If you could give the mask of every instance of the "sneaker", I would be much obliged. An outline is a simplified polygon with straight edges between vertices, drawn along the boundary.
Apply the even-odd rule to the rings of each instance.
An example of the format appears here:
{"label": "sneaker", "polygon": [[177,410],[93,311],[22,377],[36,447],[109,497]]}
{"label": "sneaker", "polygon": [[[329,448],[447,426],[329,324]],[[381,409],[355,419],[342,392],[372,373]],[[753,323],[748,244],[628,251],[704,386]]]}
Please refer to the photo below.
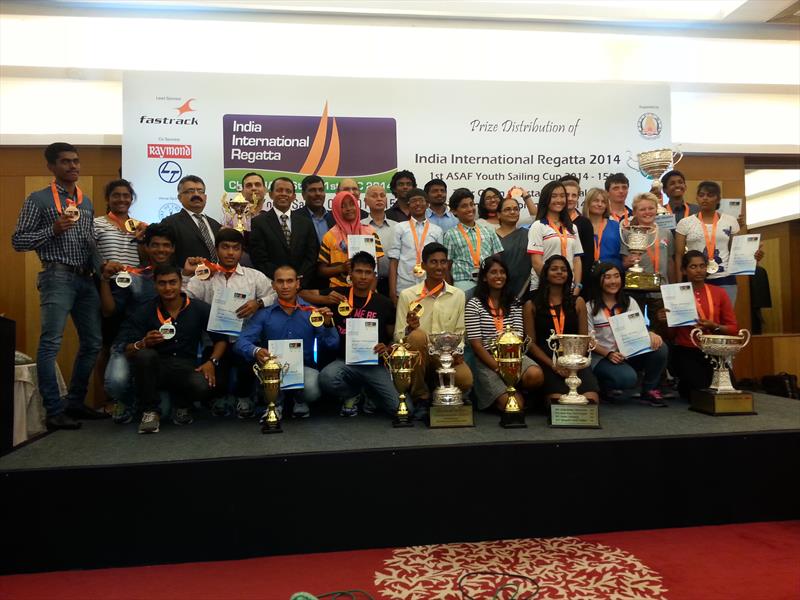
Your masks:
{"label": "sneaker", "polygon": [[614,389],[606,391],[603,395],[604,400],[610,403],[614,403],[619,401],[624,398],[624,391],[622,390]]}
{"label": "sneaker", "polygon": [[308,405],[305,401],[299,399],[295,399],[292,413],[293,417],[298,418],[306,418],[310,417],[310,409]]}
{"label": "sneaker", "polygon": [[177,408],[172,419],[173,423],[177,425],[187,425],[192,424],[194,420],[189,409],[187,408]]}
{"label": "sneaker", "polygon": [[373,400],[369,397],[365,397],[364,401],[362,405],[362,409],[363,413],[369,415],[377,413],[377,408]]}
{"label": "sneaker", "polygon": [[115,402],[112,413],[113,422],[120,425],[132,423],[133,418],[133,412],[131,408],[121,402]]}
{"label": "sneaker", "polygon": [[655,389],[648,392],[644,392],[641,394],[641,398],[640,402],[643,404],[648,404],[653,407],[667,407],[668,405],[664,399],[660,391]]}
{"label": "sneaker", "polygon": [[238,398],[236,407],[237,415],[238,419],[246,419],[250,418],[254,416],[254,411],[253,404],[249,398]]}
{"label": "sneaker", "polygon": [[340,416],[345,417],[354,417],[358,415],[358,407],[357,405],[358,397],[354,397],[344,401],[340,410]]}
{"label": "sneaker", "polygon": [[158,433],[160,426],[160,415],[154,411],[149,411],[144,413],[138,429],[138,434],[153,433]]}
{"label": "sneaker", "polygon": [[229,417],[232,413],[232,408],[227,401],[227,397],[223,397],[215,400],[212,406],[211,411],[212,415],[216,417]]}

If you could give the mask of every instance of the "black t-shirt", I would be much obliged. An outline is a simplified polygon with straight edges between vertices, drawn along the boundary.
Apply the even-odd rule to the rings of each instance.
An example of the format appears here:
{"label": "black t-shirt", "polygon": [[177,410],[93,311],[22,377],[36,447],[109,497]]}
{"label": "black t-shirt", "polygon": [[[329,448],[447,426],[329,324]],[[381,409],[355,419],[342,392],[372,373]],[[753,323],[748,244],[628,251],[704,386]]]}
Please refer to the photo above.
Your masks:
{"label": "black t-shirt", "polygon": [[[334,323],[339,333],[340,343],[337,353],[338,358],[344,359],[346,346],[346,318],[363,318],[378,319],[379,331],[379,342],[389,345],[392,341],[392,336],[386,328],[395,324],[396,310],[393,303],[386,296],[373,292],[368,304],[364,305],[368,297],[359,297],[354,294],[353,302],[354,306],[347,317],[342,316],[338,313],[336,305],[332,307]],[[319,292],[324,295],[334,291],[349,299],[350,287],[335,287]]]}

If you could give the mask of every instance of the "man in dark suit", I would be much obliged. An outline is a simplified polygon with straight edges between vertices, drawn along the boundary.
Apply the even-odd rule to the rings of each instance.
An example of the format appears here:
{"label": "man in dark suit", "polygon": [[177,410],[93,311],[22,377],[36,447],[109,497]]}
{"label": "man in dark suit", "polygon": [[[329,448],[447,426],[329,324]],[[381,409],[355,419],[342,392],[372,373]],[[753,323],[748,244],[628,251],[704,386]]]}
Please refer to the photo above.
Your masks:
{"label": "man in dark suit", "polygon": [[273,208],[254,217],[251,223],[250,250],[251,259],[255,267],[272,279],[276,268],[283,265],[291,265],[302,278],[301,283],[304,288],[313,287],[315,277],[319,245],[314,226],[309,218],[290,210],[295,193],[294,184],[289,178],[279,177],[271,182],[269,194],[273,204]]}
{"label": "man in dark suit", "polygon": [[201,257],[217,262],[217,257],[215,247],[215,237],[221,226],[219,222],[203,214],[207,199],[205,185],[200,177],[193,175],[187,175],[181,179],[178,185],[178,197],[184,209],[163,219],[162,224],[170,226],[175,234],[175,251],[173,256],[174,264],[183,266],[189,257]]}

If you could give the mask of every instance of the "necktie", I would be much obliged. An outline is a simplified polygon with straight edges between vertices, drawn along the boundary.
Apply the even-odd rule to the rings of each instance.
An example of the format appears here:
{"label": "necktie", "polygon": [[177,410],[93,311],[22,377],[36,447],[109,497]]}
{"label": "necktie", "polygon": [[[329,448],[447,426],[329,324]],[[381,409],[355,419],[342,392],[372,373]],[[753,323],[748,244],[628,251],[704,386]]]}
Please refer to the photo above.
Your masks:
{"label": "necktie", "polygon": [[287,244],[290,244],[291,240],[291,232],[288,226],[288,216],[285,214],[281,214],[280,217],[281,224],[284,235],[286,239]]}
{"label": "necktie", "polygon": [[201,215],[195,214],[193,215],[197,222],[201,236],[209,252],[210,261],[217,262],[218,260],[214,244],[212,240],[207,226]]}

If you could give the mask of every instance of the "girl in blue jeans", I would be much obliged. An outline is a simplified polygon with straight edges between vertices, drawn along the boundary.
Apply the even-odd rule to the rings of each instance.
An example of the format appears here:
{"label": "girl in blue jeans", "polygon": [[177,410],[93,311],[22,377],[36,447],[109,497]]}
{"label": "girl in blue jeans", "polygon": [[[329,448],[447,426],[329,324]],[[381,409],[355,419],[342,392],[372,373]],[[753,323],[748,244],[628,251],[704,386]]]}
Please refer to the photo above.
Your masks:
{"label": "girl in blue jeans", "polygon": [[642,403],[658,407],[667,406],[658,388],[662,375],[667,363],[668,353],[667,347],[659,335],[649,332],[652,351],[627,358],[620,353],[609,323],[609,317],[640,309],[635,300],[627,295],[623,288],[623,276],[618,266],[608,263],[598,263],[594,269],[595,282],[592,288],[592,298],[587,306],[588,332],[594,334],[597,342],[592,359],[592,369],[600,384],[603,395],[607,398],[621,396],[623,391],[633,389],[637,383],[639,370],[644,372],[641,393]]}

